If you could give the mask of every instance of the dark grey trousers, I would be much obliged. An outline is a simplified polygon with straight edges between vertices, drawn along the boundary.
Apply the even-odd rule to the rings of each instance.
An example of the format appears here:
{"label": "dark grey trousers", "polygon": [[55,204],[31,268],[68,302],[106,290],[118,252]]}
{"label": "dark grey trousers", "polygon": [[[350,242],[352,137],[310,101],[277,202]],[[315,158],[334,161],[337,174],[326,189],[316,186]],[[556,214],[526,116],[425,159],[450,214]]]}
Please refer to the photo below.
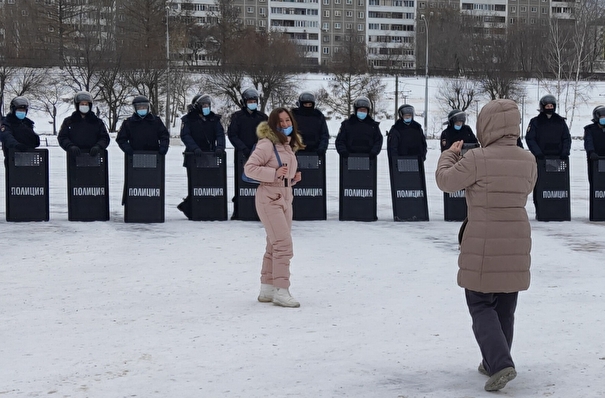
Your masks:
{"label": "dark grey trousers", "polygon": [[515,367],[510,353],[512,345],[514,328],[514,317],[517,301],[518,293],[482,293],[465,289],[466,300],[472,320],[472,328],[483,358],[483,365],[487,372],[491,375],[507,367]]}

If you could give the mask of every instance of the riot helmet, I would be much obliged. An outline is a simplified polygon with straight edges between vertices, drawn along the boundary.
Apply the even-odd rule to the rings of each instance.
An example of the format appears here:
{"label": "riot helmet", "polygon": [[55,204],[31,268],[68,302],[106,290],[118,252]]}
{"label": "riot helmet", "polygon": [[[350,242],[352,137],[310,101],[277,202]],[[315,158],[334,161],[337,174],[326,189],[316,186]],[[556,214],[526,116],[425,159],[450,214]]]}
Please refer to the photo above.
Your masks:
{"label": "riot helmet", "polygon": [[310,92],[302,92],[299,96],[297,103],[296,102],[297,107],[302,108],[304,103],[310,103],[312,104],[311,108],[315,108],[315,102],[316,102],[314,94]]}
{"label": "riot helmet", "polygon": [[408,114],[412,116],[412,121],[415,113],[415,111],[414,107],[408,104],[402,104],[398,109],[398,117],[403,120],[404,116],[404,115]]}
{"label": "riot helmet", "polygon": [[[243,107],[247,107],[247,104],[249,100],[254,100],[258,103],[259,96],[258,92],[255,88],[251,87],[243,91],[242,96],[242,98],[240,102],[242,106]],[[253,110],[255,109],[251,109],[249,110]]]}
{"label": "riot helmet", "polygon": [[453,125],[457,122],[461,122],[464,124],[466,121],[466,113],[460,110],[456,109],[453,110],[448,113],[448,122],[450,126],[455,126]]}
{"label": "riot helmet", "polygon": [[145,117],[150,111],[150,102],[149,100],[146,96],[140,95],[134,98],[132,102],[133,107],[135,112],[136,113],[141,117]]}
{"label": "riot helmet", "polygon": [[17,108],[25,108],[26,114],[29,108],[29,101],[26,97],[22,96],[17,96],[11,101],[10,106],[10,112],[14,114]]}
{"label": "riot helmet", "polygon": [[199,96],[194,105],[196,110],[200,113],[204,113],[203,111],[204,105],[207,105],[208,111],[208,113],[205,113],[205,115],[209,114],[210,109],[211,109],[212,100],[211,96],[207,94],[204,94]]}
{"label": "riot helmet", "polygon": [[[81,113],[86,113],[91,109],[93,104],[93,100],[92,95],[88,92],[84,91],[80,91],[75,94],[74,99],[74,103],[76,110],[80,111]],[[88,110],[84,109],[80,110],[80,102],[88,102],[89,104]],[[86,110],[85,112],[83,111]]]}
{"label": "riot helmet", "polygon": [[[552,95],[549,94],[542,97],[539,102],[539,110],[540,112],[549,113],[553,113],[556,111],[556,107],[557,103],[556,98]],[[552,111],[550,110],[545,109],[546,104],[550,104],[554,105]]]}
{"label": "riot helmet", "polygon": [[601,105],[597,106],[597,108],[596,106],[592,112],[593,119],[591,120],[596,123],[599,123],[600,118],[605,117],[605,106]]}
{"label": "riot helmet", "polygon": [[371,104],[370,100],[366,97],[365,96],[361,96],[361,97],[356,98],[353,103],[354,110],[356,113],[359,108],[366,108],[370,113],[371,109]]}

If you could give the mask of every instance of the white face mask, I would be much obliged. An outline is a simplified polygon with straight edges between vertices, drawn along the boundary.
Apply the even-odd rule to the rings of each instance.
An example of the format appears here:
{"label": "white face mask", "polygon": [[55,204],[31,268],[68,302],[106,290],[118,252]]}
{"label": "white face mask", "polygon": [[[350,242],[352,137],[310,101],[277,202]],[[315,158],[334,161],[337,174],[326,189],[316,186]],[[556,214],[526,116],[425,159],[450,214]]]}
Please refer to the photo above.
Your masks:
{"label": "white face mask", "polygon": [[81,105],[79,107],[79,111],[84,114],[88,113],[90,111],[90,107],[89,106]]}

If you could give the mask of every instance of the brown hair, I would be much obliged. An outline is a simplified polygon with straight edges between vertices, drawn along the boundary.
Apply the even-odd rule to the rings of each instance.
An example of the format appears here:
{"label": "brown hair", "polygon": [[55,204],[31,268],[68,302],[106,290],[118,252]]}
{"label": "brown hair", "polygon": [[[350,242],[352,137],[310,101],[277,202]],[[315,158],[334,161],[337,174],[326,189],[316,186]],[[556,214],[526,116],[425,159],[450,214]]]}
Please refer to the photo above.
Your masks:
{"label": "brown hair", "polygon": [[278,130],[279,124],[279,115],[284,112],[286,112],[290,118],[293,127],[293,131],[290,137],[290,141],[289,145],[295,150],[304,149],[305,145],[303,144],[302,139],[298,131],[298,127],[296,121],[293,116],[290,110],[286,108],[280,107],[272,110],[268,118],[267,122],[269,126],[273,131],[279,139],[282,144],[286,144],[288,137],[282,132]]}

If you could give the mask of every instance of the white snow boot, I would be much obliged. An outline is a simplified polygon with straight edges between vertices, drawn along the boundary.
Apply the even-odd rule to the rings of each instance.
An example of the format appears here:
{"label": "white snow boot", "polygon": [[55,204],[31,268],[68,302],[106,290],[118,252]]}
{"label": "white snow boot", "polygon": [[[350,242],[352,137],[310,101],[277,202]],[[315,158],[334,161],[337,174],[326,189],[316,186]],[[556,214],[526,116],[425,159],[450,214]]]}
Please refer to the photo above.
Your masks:
{"label": "white snow boot", "polygon": [[484,387],[486,391],[498,391],[505,387],[508,382],[514,379],[518,375],[513,367],[508,367],[499,371],[491,376],[486,383]]}
{"label": "white snow boot", "polygon": [[288,289],[282,288],[276,288],[274,293],[272,302],[276,305],[284,307],[290,307],[295,308],[300,307],[300,303],[293,298],[290,294]]}
{"label": "white snow boot", "polygon": [[272,302],[274,297],[275,289],[276,288],[272,285],[268,284],[261,284],[261,287],[258,299],[259,302],[268,303]]}

